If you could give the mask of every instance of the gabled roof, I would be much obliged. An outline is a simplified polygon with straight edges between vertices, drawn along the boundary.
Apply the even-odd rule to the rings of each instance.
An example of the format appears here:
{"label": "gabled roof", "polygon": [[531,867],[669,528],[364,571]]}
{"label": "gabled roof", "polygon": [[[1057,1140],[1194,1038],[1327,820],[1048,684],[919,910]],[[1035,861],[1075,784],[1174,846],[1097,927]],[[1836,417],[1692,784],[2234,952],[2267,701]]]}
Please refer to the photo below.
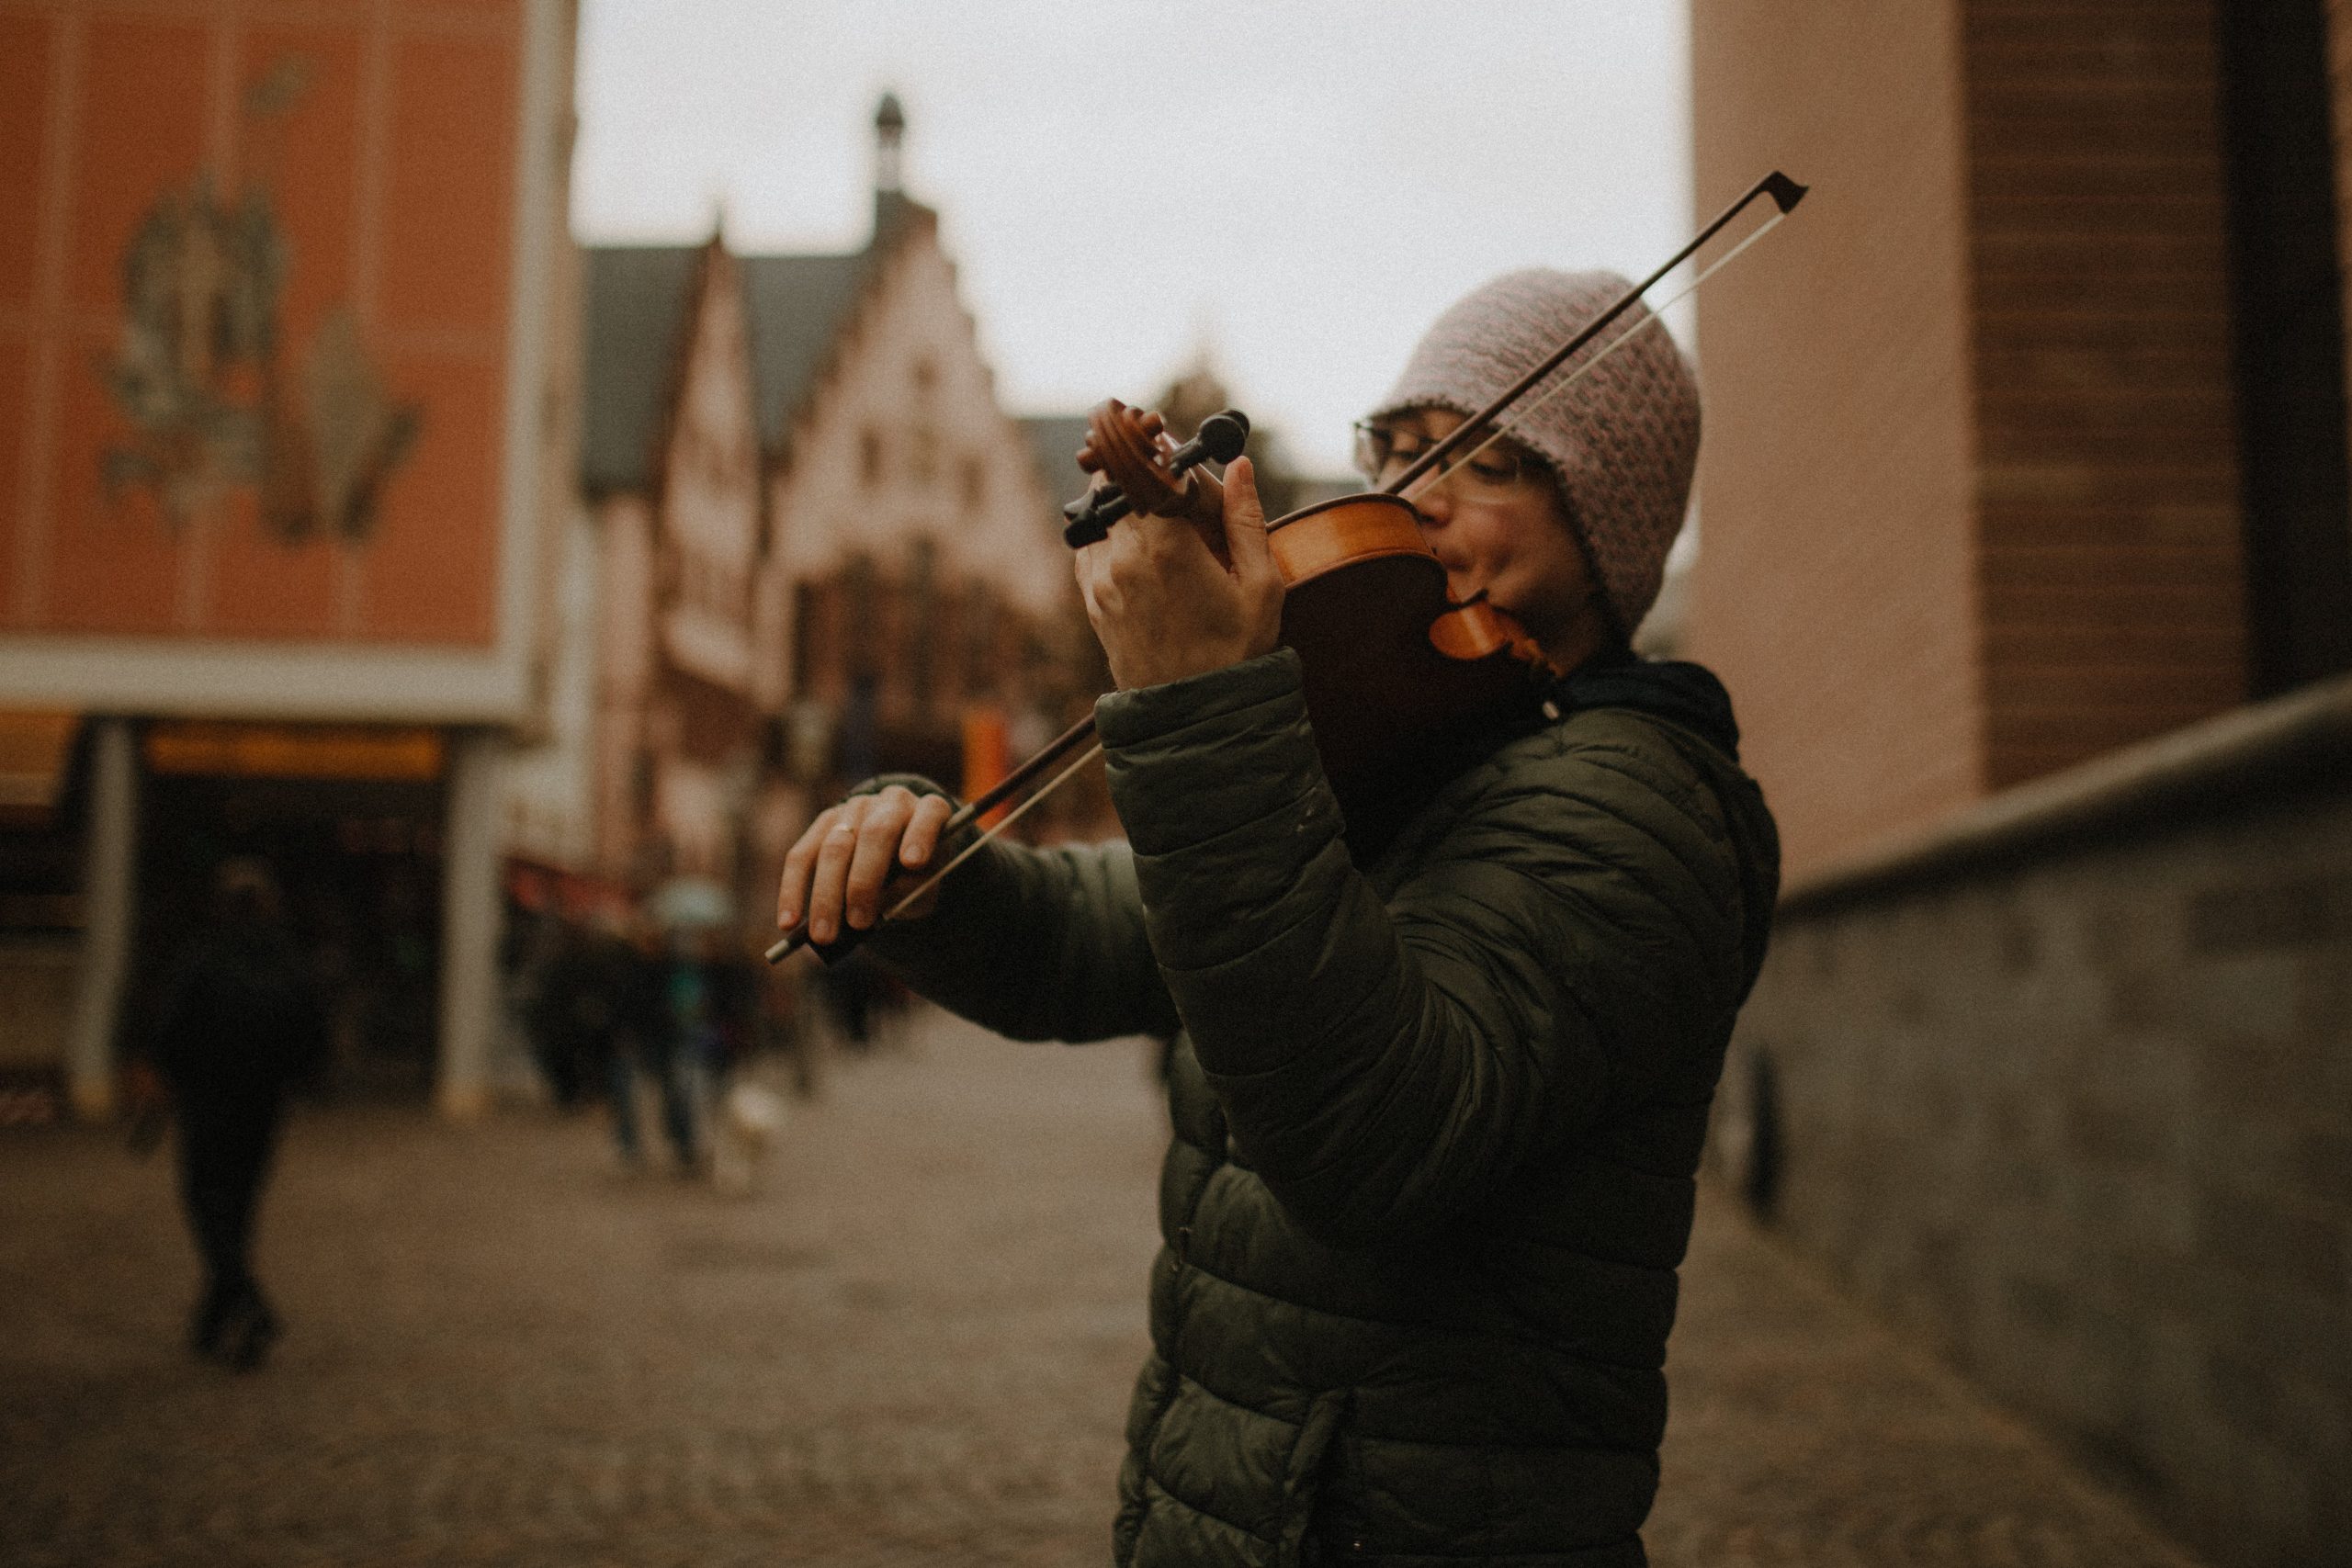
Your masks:
{"label": "gabled roof", "polygon": [[806,397],[836,337],[854,309],[872,253],[833,255],[758,255],[741,258],[749,315],[756,423],[763,446],[771,453],[780,450],[788,420]]}
{"label": "gabled roof", "polygon": [[682,341],[700,246],[593,246],[586,251],[584,348],[582,368],[582,484],[591,495],[645,487]]}
{"label": "gabled roof", "polygon": [[[590,495],[652,487],[654,453],[677,378],[703,246],[590,246],[586,251],[582,483]],[[789,423],[812,389],[865,289],[904,239],[935,231],[935,213],[896,191],[876,192],[874,240],[865,250],[840,254],[739,255],[747,310],[756,425],[763,450],[772,457],[782,452]]]}

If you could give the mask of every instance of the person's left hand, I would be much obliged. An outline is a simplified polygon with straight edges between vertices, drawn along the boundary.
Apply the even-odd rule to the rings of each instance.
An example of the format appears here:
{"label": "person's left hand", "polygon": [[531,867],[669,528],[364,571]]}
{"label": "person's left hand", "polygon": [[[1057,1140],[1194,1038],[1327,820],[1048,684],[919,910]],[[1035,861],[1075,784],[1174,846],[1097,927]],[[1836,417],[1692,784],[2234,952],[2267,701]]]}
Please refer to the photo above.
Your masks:
{"label": "person's left hand", "polygon": [[1223,548],[1215,548],[1198,525],[1181,519],[1136,513],[1113,525],[1106,537],[1079,550],[1074,569],[1090,618],[1106,653],[1112,675],[1122,690],[1162,683],[1234,665],[1274,649],[1279,638],[1283,584],[1271,556],[1265,522],[1249,459],[1237,457],[1223,476]]}

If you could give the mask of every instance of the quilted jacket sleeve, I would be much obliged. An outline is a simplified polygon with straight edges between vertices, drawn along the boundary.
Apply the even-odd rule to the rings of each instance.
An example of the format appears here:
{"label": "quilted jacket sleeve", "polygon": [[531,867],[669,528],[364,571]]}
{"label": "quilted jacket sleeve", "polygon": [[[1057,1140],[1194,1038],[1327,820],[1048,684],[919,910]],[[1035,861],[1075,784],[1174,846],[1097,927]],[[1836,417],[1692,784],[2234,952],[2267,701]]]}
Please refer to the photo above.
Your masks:
{"label": "quilted jacket sleeve", "polygon": [[1351,862],[1340,840],[1341,818],[1311,742],[1295,656],[1284,650],[1209,676],[1104,698],[1097,709],[1153,952],[1238,1145],[1297,1224],[1329,1242],[1354,1247],[1409,1236],[1471,1210],[1529,1156],[1588,1134],[1605,1108],[1706,1095],[1718,1026],[1736,1005],[1740,915],[1735,855],[1687,769],[1608,737],[1637,732],[1637,719],[1585,726],[1591,743],[1542,737],[1448,789],[1437,840],[1411,848],[1385,900]]}
{"label": "quilted jacket sleeve", "polygon": [[1000,1033],[1024,1040],[1092,1041],[1142,1033],[1170,1034],[1180,1026],[1146,942],[1131,855],[1117,843],[1034,850],[999,840],[989,845],[943,885],[940,906],[924,920],[876,930],[865,948],[922,995]]}

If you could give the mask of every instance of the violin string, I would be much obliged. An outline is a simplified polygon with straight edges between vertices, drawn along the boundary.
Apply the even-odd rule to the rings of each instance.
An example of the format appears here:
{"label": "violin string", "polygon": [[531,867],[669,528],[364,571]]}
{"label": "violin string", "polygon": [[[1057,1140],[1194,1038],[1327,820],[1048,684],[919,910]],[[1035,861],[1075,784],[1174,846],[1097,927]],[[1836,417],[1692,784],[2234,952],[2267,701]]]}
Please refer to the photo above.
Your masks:
{"label": "violin string", "polygon": [[884,913],[878,924],[893,920],[941,883],[945,877],[1021,818],[1089,763],[1102,754],[1103,747],[1099,743],[1057,773],[995,824],[983,830],[978,838]]}
{"label": "violin string", "polygon": [[1649,312],[1643,321],[1615,336],[1599,352],[1521,409],[1469,450],[1418,482],[1400,498],[1411,502],[1436,487],[1508,434],[1556,396],[1561,395],[1621,348],[1646,331],[1662,327],[1666,312],[1696,291],[1698,288],[1784,220],[1787,213],[1776,212],[1727,253],[1698,273],[1677,293]]}

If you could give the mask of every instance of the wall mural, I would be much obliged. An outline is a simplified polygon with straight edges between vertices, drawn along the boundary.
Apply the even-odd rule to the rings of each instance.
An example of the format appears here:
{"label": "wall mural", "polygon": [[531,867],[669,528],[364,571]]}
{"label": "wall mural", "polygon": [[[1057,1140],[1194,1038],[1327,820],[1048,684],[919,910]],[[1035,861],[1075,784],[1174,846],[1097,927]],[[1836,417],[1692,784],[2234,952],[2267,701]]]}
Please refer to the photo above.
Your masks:
{"label": "wall mural", "polygon": [[[411,451],[422,423],[421,406],[394,400],[365,350],[356,315],[345,306],[330,312],[298,355],[288,355],[281,330],[280,298],[291,261],[265,185],[226,197],[201,174],[188,186],[161,195],[137,229],[124,256],[126,317],[120,348],[105,373],[114,402],[134,426],[134,439],[104,454],[101,466],[111,494],[135,485],[151,491],[173,522],[185,525],[238,485],[256,488],[264,530],[290,546],[322,536],[356,543],[369,536],[384,481]],[[308,73],[299,59],[281,62],[246,97],[248,122],[281,119],[300,96]]]}

